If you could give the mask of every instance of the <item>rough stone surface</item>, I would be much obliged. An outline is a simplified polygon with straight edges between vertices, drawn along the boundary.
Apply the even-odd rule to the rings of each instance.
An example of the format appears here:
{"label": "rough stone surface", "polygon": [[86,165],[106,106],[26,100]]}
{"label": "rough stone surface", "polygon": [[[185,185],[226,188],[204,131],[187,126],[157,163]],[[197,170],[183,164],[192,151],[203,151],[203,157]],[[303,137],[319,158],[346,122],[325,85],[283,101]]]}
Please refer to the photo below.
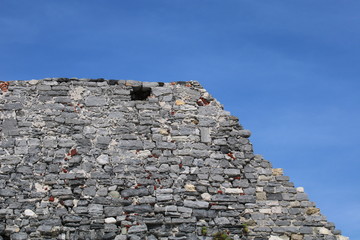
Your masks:
{"label": "rough stone surface", "polygon": [[[233,239],[263,240],[308,240],[312,239],[347,240],[321,213],[302,188],[295,188],[281,169],[272,169],[271,164],[260,156],[254,154],[249,139],[251,132],[242,128],[237,119],[224,110],[220,103],[202,88],[197,81],[165,83],[146,83],[122,80],[49,78],[44,80],[16,81],[8,82],[8,91],[0,93],[0,239],[56,239],[179,240],[212,239],[212,234],[221,231],[227,231]],[[207,229],[205,237],[202,231],[203,227]],[[246,223],[248,231],[243,230]]]}

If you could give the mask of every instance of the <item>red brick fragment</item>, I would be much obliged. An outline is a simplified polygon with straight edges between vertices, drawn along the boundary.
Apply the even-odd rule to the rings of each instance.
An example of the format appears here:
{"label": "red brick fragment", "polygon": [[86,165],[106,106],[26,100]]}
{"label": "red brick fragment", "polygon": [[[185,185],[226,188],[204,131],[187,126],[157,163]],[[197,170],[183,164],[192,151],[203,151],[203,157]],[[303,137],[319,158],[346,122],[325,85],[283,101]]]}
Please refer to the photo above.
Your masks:
{"label": "red brick fragment", "polygon": [[2,91],[3,92],[7,92],[8,90],[9,83],[8,82],[0,81],[0,88]]}

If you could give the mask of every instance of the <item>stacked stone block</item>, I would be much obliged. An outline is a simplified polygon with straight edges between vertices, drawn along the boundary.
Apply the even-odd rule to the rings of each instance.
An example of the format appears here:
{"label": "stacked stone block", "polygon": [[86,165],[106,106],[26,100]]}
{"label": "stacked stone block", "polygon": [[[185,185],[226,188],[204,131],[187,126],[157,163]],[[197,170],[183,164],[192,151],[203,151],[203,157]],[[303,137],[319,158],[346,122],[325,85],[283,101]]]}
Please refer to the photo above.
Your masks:
{"label": "stacked stone block", "polygon": [[213,234],[226,231],[232,239],[269,240],[346,240],[308,199],[302,188],[295,188],[280,169],[273,169],[268,161],[253,153],[252,146],[248,139],[251,133],[240,125],[237,118],[226,112],[220,104],[195,81],[166,83],[145,82],[118,80],[49,78],[41,80],[7,82],[0,96],[1,135],[0,142],[0,239],[118,239],[178,240],[185,239],[212,239]]}

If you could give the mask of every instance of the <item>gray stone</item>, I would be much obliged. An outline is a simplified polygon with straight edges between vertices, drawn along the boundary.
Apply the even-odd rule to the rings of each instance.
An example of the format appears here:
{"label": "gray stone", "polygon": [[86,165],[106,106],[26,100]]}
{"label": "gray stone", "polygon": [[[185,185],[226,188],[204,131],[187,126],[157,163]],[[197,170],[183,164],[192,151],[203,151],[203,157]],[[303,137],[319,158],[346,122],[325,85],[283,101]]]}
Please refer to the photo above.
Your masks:
{"label": "gray stone", "polygon": [[121,196],[123,197],[140,196],[144,196],[149,195],[149,190],[146,188],[140,188],[138,189],[126,189],[122,191],[121,192]]}
{"label": "gray stone", "polygon": [[128,233],[135,233],[144,232],[148,231],[148,229],[146,225],[138,225],[136,226],[131,226],[128,231]]}
{"label": "gray stone", "polygon": [[144,204],[142,205],[132,205],[124,207],[124,211],[129,212],[141,213],[152,212],[153,210],[153,209],[150,205],[146,205]]}
{"label": "gray stone", "polygon": [[209,207],[209,203],[204,201],[194,201],[184,200],[184,205],[185,207],[194,208],[207,208]]}
{"label": "gray stone", "polygon": [[219,225],[223,225],[230,224],[230,221],[225,217],[218,217],[220,218],[216,218],[214,219],[215,223]]}
{"label": "gray stone", "polygon": [[212,142],[211,141],[210,130],[210,128],[201,127],[200,129],[201,137],[201,142],[208,143]]}
{"label": "gray stone", "polygon": [[55,189],[51,190],[51,195],[55,197],[71,196],[72,194],[72,193],[71,189]]}
{"label": "gray stone", "polygon": [[155,96],[159,96],[172,93],[171,89],[163,87],[156,87],[152,88],[152,94]]}
{"label": "gray stone", "polygon": [[106,106],[108,103],[107,99],[104,97],[94,96],[90,96],[85,99],[85,105],[88,107],[93,107]]}
{"label": "gray stone", "polygon": [[17,232],[19,233],[15,233],[11,234],[11,239],[14,240],[27,240],[28,238],[28,234],[24,232]]}
{"label": "gray stone", "polygon": [[93,215],[99,215],[103,214],[103,205],[99,204],[90,204],[88,208],[89,209],[88,212]]}
{"label": "gray stone", "polygon": [[12,189],[0,189],[0,196],[3,197],[12,197],[16,195],[16,191]]}

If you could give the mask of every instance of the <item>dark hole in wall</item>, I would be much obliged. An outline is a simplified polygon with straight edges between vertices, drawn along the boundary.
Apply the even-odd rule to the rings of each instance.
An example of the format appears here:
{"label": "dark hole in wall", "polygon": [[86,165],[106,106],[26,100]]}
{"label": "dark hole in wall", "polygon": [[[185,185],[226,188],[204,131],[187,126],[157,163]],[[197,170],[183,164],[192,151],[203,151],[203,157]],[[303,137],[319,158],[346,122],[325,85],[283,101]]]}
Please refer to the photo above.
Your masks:
{"label": "dark hole in wall", "polygon": [[110,85],[118,85],[119,83],[119,81],[117,80],[109,80],[108,83]]}
{"label": "dark hole in wall", "polygon": [[139,86],[135,86],[137,87],[132,87],[132,91],[130,92],[131,96],[131,100],[145,100],[150,96],[151,92],[151,88],[147,87]]}
{"label": "dark hole in wall", "polygon": [[72,80],[68,78],[59,78],[56,80],[58,83],[69,82]]}
{"label": "dark hole in wall", "polygon": [[4,234],[0,234],[0,238],[1,236],[3,240],[10,240],[10,237]]}
{"label": "dark hole in wall", "polygon": [[103,82],[106,80],[103,78],[100,78],[96,79],[90,79],[89,82]]}
{"label": "dark hole in wall", "polygon": [[221,146],[220,150],[223,154],[227,154],[231,152],[228,146]]}

